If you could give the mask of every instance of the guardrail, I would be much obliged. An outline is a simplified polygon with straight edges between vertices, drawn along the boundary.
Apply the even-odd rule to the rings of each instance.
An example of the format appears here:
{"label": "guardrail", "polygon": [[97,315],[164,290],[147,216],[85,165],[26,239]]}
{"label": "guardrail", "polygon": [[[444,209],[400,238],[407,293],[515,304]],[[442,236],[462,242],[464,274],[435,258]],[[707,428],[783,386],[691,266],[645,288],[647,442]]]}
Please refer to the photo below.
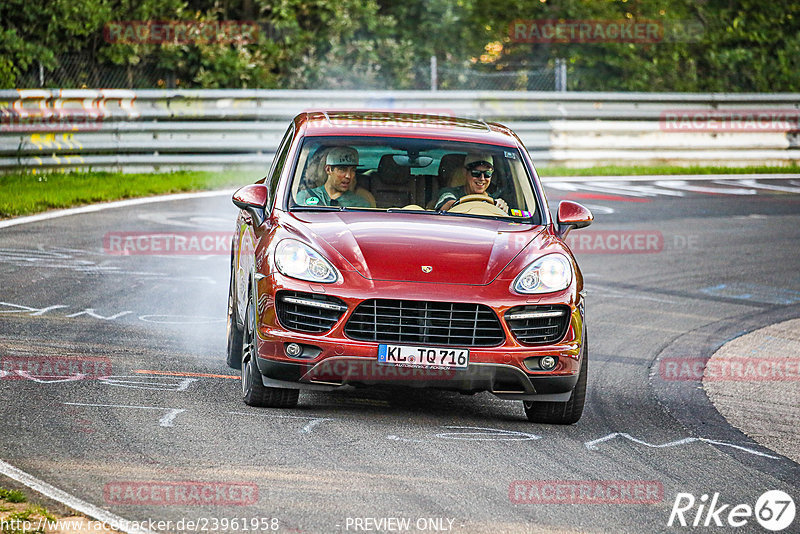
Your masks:
{"label": "guardrail", "polygon": [[588,166],[600,164],[786,164],[800,160],[798,141],[799,94],[580,93],[460,92],[389,91],[385,92],[245,90],[80,90],[0,90],[0,170],[91,169],[142,170],[186,168],[221,168],[237,165],[265,167],[271,160],[284,129],[295,114],[306,109],[388,109],[472,117],[504,122],[518,133],[537,162],[570,166]]}

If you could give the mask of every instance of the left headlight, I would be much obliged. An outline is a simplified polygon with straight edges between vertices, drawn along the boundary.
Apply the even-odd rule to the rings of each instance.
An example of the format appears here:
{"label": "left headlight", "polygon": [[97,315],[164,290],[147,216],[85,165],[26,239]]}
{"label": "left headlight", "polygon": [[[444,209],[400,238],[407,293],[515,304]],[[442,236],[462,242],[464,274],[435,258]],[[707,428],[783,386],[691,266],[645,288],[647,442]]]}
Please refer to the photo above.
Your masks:
{"label": "left headlight", "polygon": [[332,283],[338,280],[339,274],[335,267],[319,253],[310,247],[298,241],[291,239],[285,239],[278,244],[275,250],[275,261],[278,271],[287,276],[308,281],[326,283]]}
{"label": "left headlight", "polygon": [[571,263],[563,254],[553,253],[544,256],[534,261],[517,276],[512,285],[514,292],[525,294],[548,293],[563,290],[569,286],[572,280],[572,270]]}

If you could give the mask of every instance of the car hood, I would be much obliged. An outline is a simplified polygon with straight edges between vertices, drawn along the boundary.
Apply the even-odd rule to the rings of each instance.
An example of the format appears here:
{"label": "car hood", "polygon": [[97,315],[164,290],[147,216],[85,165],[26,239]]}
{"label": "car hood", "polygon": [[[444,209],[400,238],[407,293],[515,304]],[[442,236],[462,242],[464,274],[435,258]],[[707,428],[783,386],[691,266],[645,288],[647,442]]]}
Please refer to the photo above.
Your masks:
{"label": "car hood", "polygon": [[501,221],[448,215],[391,213],[337,212],[294,212],[288,217],[293,222],[288,229],[305,237],[319,249],[330,247],[365,278],[375,280],[486,285],[496,278],[516,255],[543,230],[542,226]]}

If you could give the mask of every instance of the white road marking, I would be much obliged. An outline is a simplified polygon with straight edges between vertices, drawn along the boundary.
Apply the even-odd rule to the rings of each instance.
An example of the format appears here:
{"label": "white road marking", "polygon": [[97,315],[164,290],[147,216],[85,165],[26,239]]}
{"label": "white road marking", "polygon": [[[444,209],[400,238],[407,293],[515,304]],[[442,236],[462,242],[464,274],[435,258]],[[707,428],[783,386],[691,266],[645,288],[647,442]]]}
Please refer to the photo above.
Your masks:
{"label": "white road marking", "polygon": [[394,435],[388,435],[387,438],[389,440],[404,442],[409,442],[424,443],[429,442],[426,440],[422,440],[412,439],[402,438],[398,436]]}
{"label": "white road marking", "polygon": [[113,386],[137,389],[165,391],[185,391],[193,383],[200,379],[194,378],[182,378],[155,376],[133,375],[135,376],[118,376],[102,377],[98,379],[102,383]]}
{"label": "white road marking", "polygon": [[757,195],[757,190],[749,188],[711,187],[693,185],[684,180],[676,180],[674,181],[659,181],[655,182],[657,186],[669,189],[673,189],[710,194],[731,195]]}
{"label": "white road marking", "polygon": [[615,213],[614,209],[609,207],[600,205],[583,203],[582,204],[593,212],[593,214],[598,214],[609,215]]}
{"label": "white road marking", "polygon": [[176,416],[186,411],[185,409],[174,409],[163,407],[142,406],[128,405],[98,404],[66,402],[62,404],[73,406],[94,407],[117,408],[133,409],[156,410],[166,410],[168,413],[159,419],[159,426],[164,427],[174,427],[173,422]]}
{"label": "white road marking", "polygon": [[159,224],[191,228],[195,229],[200,228],[208,229],[215,228],[226,230],[230,228],[232,222],[230,218],[217,217],[211,216],[200,216],[195,212],[171,212],[167,213],[161,212],[155,212],[153,213],[142,213],[138,215],[139,219]]}
{"label": "white road marking", "polygon": [[0,460],[0,473],[14,480],[39,493],[85,515],[94,520],[108,525],[126,534],[156,534],[144,528],[140,528],[139,524],[121,517],[61,490],[19,469],[4,461]]}
{"label": "white road marking", "polygon": [[627,194],[622,191],[627,190],[640,193],[643,196],[653,196],[664,195],[668,196],[681,197],[685,196],[685,193],[681,191],[666,190],[652,185],[643,185],[627,184],[617,185],[613,182],[596,182],[597,185],[621,190],[620,194]]}
{"label": "white road marking", "polygon": [[333,418],[325,418],[309,416],[301,416],[266,413],[244,412],[228,412],[228,414],[235,415],[267,417],[292,419],[311,420],[299,430],[299,433],[304,434],[308,434],[312,433],[314,428],[323,422],[337,420]]}
{"label": "white road marking", "polygon": [[308,423],[301,429],[300,433],[311,433],[316,426],[325,421],[332,420],[328,418],[317,418],[312,420]]}
{"label": "white road marking", "polygon": [[226,321],[226,319],[222,318],[182,315],[143,315],[138,317],[141,321],[160,324],[178,324],[182,325],[187,324],[206,324],[221,323]]}
{"label": "white road marking", "polygon": [[678,446],[696,442],[700,442],[729,447],[755,455],[773,459],[779,459],[779,457],[771,455],[752,449],[730,443],[704,438],[689,437],[674,441],[660,444],[654,444],[633,437],[626,433],[615,432],[601,438],[584,443],[588,450],[599,450],[598,444],[620,437],[627,439],[635,443],[652,448],[664,448]]}
{"label": "white road marking", "polygon": [[159,425],[163,427],[174,427],[173,422],[177,415],[186,411],[185,409],[171,409],[168,413],[163,416],[159,421]]}
{"label": "white road marking", "polygon": [[[226,322],[224,318],[202,316],[159,314],[145,314],[137,318],[144,322],[160,324],[177,324],[181,325],[194,324],[200,325]],[[51,311],[70,307],[66,305],[54,305],[38,308],[6,302],[0,302],[0,307],[5,307],[10,309],[0,309],[0,314],[26,314],[31,317],[44,315]],[[119,312],[106,316],[97,313],[94,308],[86,308],[77,312],[64,315],[65,318],[74,318],[85,316],[104,321],[118,320],[135,312],[127,310]]]}
{"label": "white road marking", "polygon": [[792,193],[800,193],[800,187],[784,186],[769,184],[762,184],[753,179],[742,179],[740,180],[715,180],[714,182],[722,185],[745,186],[753,188]]}
{"label": "white road marking", "polygon": [[94,318],[108,321],[109,320],[114,320],[120,317],[133,313],[132,311],[126,311],[120,312],[110,316],[103,316],[96,313],[95,312],[94,308],[87,308],[82,311],[67,315],[64,317],[70,318],[74,318],[83,315],[87,315]]}
{"label": "white road marking", "polygon": [[550,188],[573,192],[582,191],[590,191],[598,193],[608,194],[618,196],[622,195],[636,197],[650,197],[657,195],[650,192],[645,193],[632,190],[634,186],[624,188],[619,186],[609,186],[591,185],[585,184],[575,185],[571,183],[553,182],[546,185]]}
{"label": "white road marking", "polygon": [[34,382],[47,384],[52,383],[59,383],[83,380],[88,375],[80,374],[81,373],[71,376],[34,376],[23,370],[15,370],[16,374]]}
{"label": "white road marking", "polygon": [[[215,279],[208,276],[175,276],[168,273],[130,270],[124,269],[114,263],[117,260],[98,263],[92,260],[85,260],[60,252],[56,250],[67,250],[72,253],[88,255],[92,252],[63,249],[55,249],[51,251],[47,251],[40,249],[0,249],[0,262],[24,268],[63,269],[83,273],[109,275],[122,275],[155,278],[166,280],[176,280],[182,282],[191,282],[198,281],[213,284],[218,283]],[[170,258],[181,258],[180,254]],[[187,258],[197,258],[197,256],[190,256]]]}
{"label": "white road marking", "polygon": [[20,313],[31,312],[29,316],[40,316],[52,310],[69,307],[66,305],[54,305],[43,308],[32,308],[27,306],[4,302],[0,302],[0,306],[5,306],[17,309],[7,310],[0,310],[0,313]]}
{"label": "white road marking", "polygon": [[[745,175],[741,178],[736,178],[736,175],[711,175],[692,177],[679,175],[671,176],[643,176],[636,177],[593,177],[589,180],[584,179],[576,180],[565,177],[547,179],[543,181],[545,187],[571,192],[588,191],[599,193],[637,197],[653,197],[661,195],[677,197],[684,197],[689,192],[729,195],[756,195],[759,189],[795,193],[800,193],[800,182],[789,179],[790,186],[759,183],[757,179],[786,179],[797,175],[775,175],[783,178],[775,177],[771,175]],[[691,184],[690,180],[700,180],[725,187],[717,187]],[[653,185],[640,185],[628,182],[624,179],[628,179],[632,182],[641,181],[654,181]]]}
{"label": "white road marking", "polygon": [[436,434],[435,437],[443,439],[450,439],[474,441],[513,441],[534,440],[541,439],[541,436],[517,431],[479,427],[461,426],[445,426],[444,428],[452,429],[473,430],[477,432],[452,432]]}
{"label": "white road marking", "polygon": [[16,218],[0,221],[0,228],[5,228],[18,225],[48,220],[66,216],[97,212],[106,210],[140,205],[144,204],[210,197],[230,195],[236,190],[234,188],[229,190],[212,191],[196,193],[186,193],[124,200],[61,210],[53,211],[35,215]]}

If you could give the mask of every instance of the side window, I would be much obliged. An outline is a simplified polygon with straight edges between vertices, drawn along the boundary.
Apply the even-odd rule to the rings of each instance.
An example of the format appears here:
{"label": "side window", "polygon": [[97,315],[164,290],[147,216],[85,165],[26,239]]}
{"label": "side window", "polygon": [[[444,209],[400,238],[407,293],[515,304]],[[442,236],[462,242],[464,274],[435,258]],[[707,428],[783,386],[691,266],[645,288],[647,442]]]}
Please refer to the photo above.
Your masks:
{"label": "side window", "polygon": [[277,151],[271,167],[268,181],[269,199],[269,210],[271,211],[274,205],[275,199],[275,194],[278,186],[279,180],[287,158],[293,137],[294,131],[294,125],[293,123],[284,136]]}

